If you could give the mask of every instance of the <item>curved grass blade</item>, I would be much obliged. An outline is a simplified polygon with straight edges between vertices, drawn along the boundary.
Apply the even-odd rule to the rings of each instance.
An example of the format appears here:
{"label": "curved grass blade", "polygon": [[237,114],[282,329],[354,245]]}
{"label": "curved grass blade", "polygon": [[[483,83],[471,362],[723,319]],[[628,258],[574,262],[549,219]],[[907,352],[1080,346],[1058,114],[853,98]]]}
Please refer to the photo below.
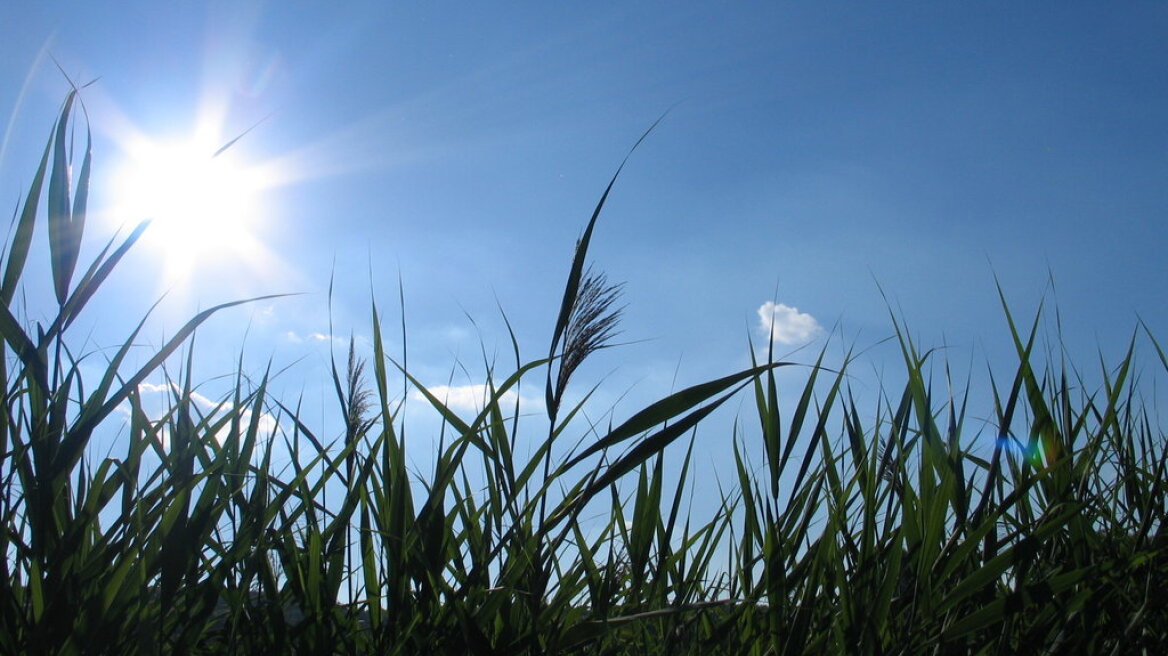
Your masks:
{"label": "curved grass blade", "polygon": [[50,136],[26,198],[8,251],[3,280],[0,284],[0,301],[6,306],[10,304],[26,263],[30,244],[35,230],[36,216],[53,141]]}
{"label": "curved grass blade", "polygon": [[19,322],[11,312],[7,304],[3,304],[0,308],[0,334],[18,356],[26,374],[31,374],[31,378],[42,394],[47,394],[49,389],[48,369],[43,352],[38,350],[21,327]]}
{"label": "curved grass blade", "polygon": [[[737,388],[670,425],[642,440],[627,453],[616,460],[580,492],[568,496],[550,516],[541,530],[546,533],[565,518],[578,512],[597,494],[651,457],[661,452],[679,437],[694,428],[697,424],[740,390],[747,383],[740,383]],[[639,429],[632,434],[640,433],[643,429]],[[671,413],[670,417],[674,416],[678,413]]]}
{"label": "curved grass blade", "polygon": [[112,238],[94,260],[75,288],[49,329],[41,338],[42,344],[49,342],[57,335],[67,329],[72,322],[83,310],[106,279],[112,272],[131,247],[136,243],[151,221],[143,221],[137,225],[131,233],[107,259],[106,255],[117,236]]}
{"label": "curved grass blade", "polygon": [[[128,379],[124,381],[108,399],[103,402],[104,394],[111,387],[113,377],[116,373],[116,368],[112,364],[99,387],[100,394],[95,392],[70,431],[74,435],[87,435],[106,417],[116,409],[127,396],[182,345],[195,331],[198,327],[213,315],[225,309],[244,304],[284,297],[286,293],[262,296],[220,304],[199,313],[185,324],[150,360]],[[129,340],[119,349],[114,362],[120,362],[132,344],[133,337],[144,327],[141,322]],[[0,312],[0,320],[4,316]]]}
{"label": "curved grass blade", "polygon": [[695,385],[675,393],[648,406],[637,413],[592,445],[560,467],[557,473],[562,473],[591,456],[605,450],[669,420],[745,380],[749,380],[773,368],[793,365],[787,362],[777,362],[758,366],[712,381]]}

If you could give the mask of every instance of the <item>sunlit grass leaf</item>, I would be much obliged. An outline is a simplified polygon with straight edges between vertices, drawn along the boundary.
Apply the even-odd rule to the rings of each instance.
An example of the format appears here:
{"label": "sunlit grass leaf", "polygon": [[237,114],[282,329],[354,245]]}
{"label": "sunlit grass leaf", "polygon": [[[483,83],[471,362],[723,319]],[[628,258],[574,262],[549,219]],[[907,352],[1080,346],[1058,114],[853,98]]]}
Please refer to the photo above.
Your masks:
{"label": "sunlit grass leaf", "polygon": [[[67,95],[54,132],[52,166],[49,181],[47,202],[48,214],[48,228],[54,288],[58,304],[64,305],[80,247],[84,221],[84,217],[74,217],[71,200],[72,190],[72,159],[68,136],[72,108],[78,92],[74,90]],[[88,163],[90,154],[88,137],[83,175],[88,176]],[[81,181],[79,190],[88,188],[88,179]]]}

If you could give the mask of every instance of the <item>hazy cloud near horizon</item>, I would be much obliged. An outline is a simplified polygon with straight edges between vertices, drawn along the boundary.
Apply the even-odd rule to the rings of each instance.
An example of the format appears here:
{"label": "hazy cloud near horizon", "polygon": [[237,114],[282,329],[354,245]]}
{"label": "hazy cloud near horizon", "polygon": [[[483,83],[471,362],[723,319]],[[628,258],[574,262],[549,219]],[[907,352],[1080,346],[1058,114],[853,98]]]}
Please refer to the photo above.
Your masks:
{"label": "hazy cloud near horizon", "polygon": [[776,342],[786,345],[799,345],[807,343],[821,334],[824,330],[817,320],[810,314],[801,312],[795,307],[771,301],[767,301],[758,308],[757,312],[760,318],[759,328],[762,334]]}

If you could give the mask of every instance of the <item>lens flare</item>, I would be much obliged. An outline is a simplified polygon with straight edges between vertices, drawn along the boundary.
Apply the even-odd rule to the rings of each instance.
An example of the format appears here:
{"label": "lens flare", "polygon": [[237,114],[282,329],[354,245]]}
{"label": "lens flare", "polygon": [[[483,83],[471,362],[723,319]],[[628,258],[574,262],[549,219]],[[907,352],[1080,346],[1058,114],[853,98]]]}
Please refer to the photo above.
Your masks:
{"label": "lens flare", "polygon": [[1045,439],[1036,435],[1031,437],[1026,445],[1010,435],[1003,435],[998,438],[997,444],[1003,451],[1019,456],[1035,467],[1042,467],[1054,461],[1058,455],[1058,445],[1051,439]]}

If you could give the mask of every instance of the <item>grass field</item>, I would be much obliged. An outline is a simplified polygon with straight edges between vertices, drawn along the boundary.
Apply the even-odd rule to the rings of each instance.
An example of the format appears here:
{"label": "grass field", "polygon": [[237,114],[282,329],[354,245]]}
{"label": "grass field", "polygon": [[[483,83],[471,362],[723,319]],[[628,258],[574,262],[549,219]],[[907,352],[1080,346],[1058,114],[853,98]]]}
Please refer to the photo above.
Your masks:
{"label": "grass field", "polygon": [[[857,399],[844,368],[807,361],[802,388],[780,397],[777,371],[790,365],[768,355],[745,370],[683,389],[605,426],[591,425],[568,390],[579,364],[607,345],[619,326],[619,291],[586,257],[607,189],[576,247],[547,357],[525,361],[514,343],[515,366],[481,380],[491,392],[480,413],[470,419],[447,407],[386,350],[378,307],[372,307],[373,355],[335,361],[332,375],[345,435],[326,439],[289,403],[268,393],[269,374],[241,371],[215,412],[194,402],[189,339],[202,322],[234,303],[202,311],[140,365],[130,366],[131,333],[98,376],[85,375],[69,329],[83,313],[100,313],[98,291],[145,228],[108,244],[91,264],[80,263],[92,155],[69,147],[85,140],[74,91],[65,102],[8,236],[0,282],[0,387],[0,651],[7,654],[484,654],[1161,653],[1168,641],[1166,522],[1166,441],[1148,385],[1168,367],[1168,358],[1152,333],[1138,326],[1123,359],[1092,365],[1092,375],[1041,348],[1040,317],[1016,318],[1002,294],[1003,319],[1018,357],[992,369],[991,388],[972,395],[947,381],[939,354],[916,345],[901,322],[891,319],[904,366],[874,402]],[[738,477],[717,487],[703,481],[702,494],[720,494],[720,510],[707,518],[688,516],[694,438],[709,429],[732,435]],[[424,396],[444,425],[434,469],[420,476],[410,469],[400,410],[402,383]],[[17,314],[35,230],[47,230],[56,316],[36,325]],[[511,393],[520,382],[545,391],[547,417],[521,417]],[[173,393],[166,413],[148,413],[138,386],[165,375]],[[754,408],[732,426],[711,424],[714,409],[745,394]],[[989,398],[994,434],[966,429],[971,396]],[[531,454],[515,445],[524,422],[547,427],[546,437]],[[97,432],[119,430],[118,452],[107,456],[86,449]],[[665,453],[683,463],[678,476],[666,476]],[[276,450],[293,455],[290,469],[273,464]],[[604,519],[581,529],[583,514]]]}

